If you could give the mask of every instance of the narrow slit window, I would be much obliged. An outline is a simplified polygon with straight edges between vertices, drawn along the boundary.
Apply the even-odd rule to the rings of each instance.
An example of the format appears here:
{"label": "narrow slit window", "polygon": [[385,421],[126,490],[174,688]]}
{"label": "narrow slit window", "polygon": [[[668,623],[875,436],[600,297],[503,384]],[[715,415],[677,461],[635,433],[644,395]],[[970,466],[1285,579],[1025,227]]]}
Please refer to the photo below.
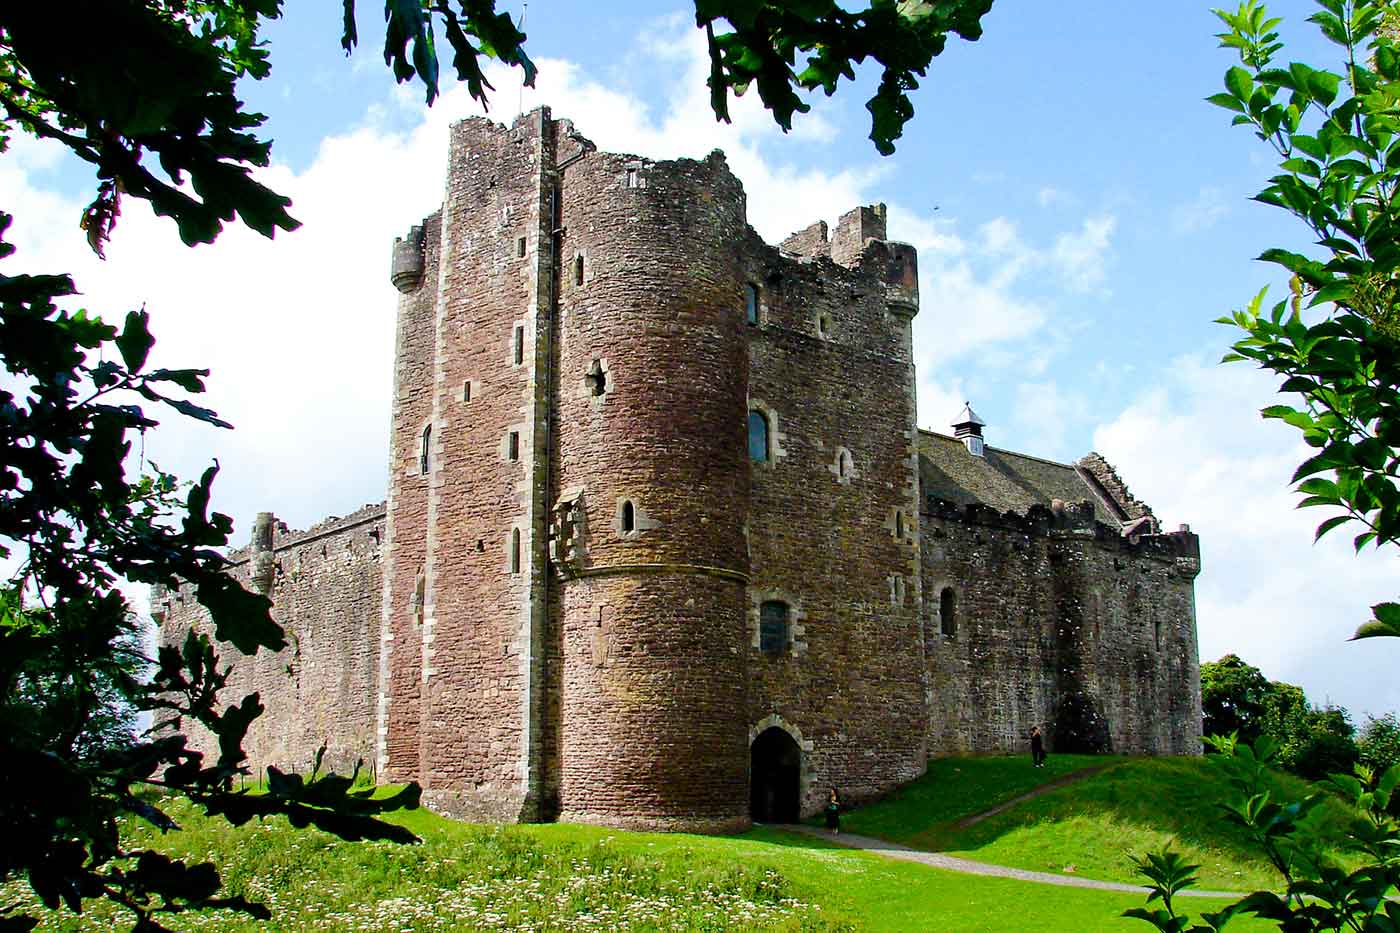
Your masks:
{"label": "narrow slit window", "polygon": [[588,373],[585,378],[590,395],[595,397],[603,396],[607,391],[607,375],[603,368],[600,360],[595,359],[592,363]]}
{"label": "narrow slit window", "polygon": [[525,236],[519,236],[516,241],[516,254],[517,258],[524,258],[526,255],[527,241]]}
{"label": "narrow slit window", "polygon": [[759,648],[764,654],[775,655],[785,652],[788,647],[790,630],[788,605],[782,601],[771,600],[761,603],[760,610]]}
{"label": "narrow slit window", "polygon": [[751,459],[758,462],[767,462],[770,458],[770,432],[768,419],[765,414],[759,411],[750,411],[748,421],[748,438],[749,454]]}
{"label": "narrow slit window", "polygon": [[1161,645],[1162,624],[1160,619],[1154,619],[1153,621],[1154,647],[1160,651]]}
{"label": "narrow slit window", "polygon": [[895,534],[896,538],[902,541],[905,537],[905,530],[904,517],[902,511],[897,511],[895,517]]}
{"label": "narrow slit window", "polygon": [[463,393],[462,397],[464,402],[470,402],[472,399],[472,385],[470,381],[465,381],[463,388]]}
{"label": "narrow slit window", "polygon": [[622,532],[629,533],[634,532],[636,527],[635,508],[634,503],[629,500],[625,500],[622,506],[620,523]]}
{"label": "narrow slit window", "polygon": [[521,534],[519,529],[512,529],[510,540],[510,572],[513,574],[519,573],[521,569]]}
{"label": "narrow slit window", "polygon": [[575,286],[582,286],[584,283],[584,264],[585,262],[583,254],[575,255],[573,266],[573,281]]}
{"label": "narrow slit window", "polygon": [[513,338],[513,361],[516,366],[523,364],[524,346],[524,329],[523,325],[518,325],[514,327]]}
{"label": "narrow slit window", "polygon": [[757,286],[752,283],[746,283],[745,288],[746,316],[746,322],[751,326],[755,326],[759,324],[759,294]]}
{"label": "narrow slit window", "polygon": [[847,478],[851,475],[853,466],[851,454],[848,451],[842,450],[839,455],[838,468],[838,473],[841,478]]}
{"label": "narrow slit window", "polygon": [[946,637],[951,638],[955,636],[957,627],[956,612],[956,596],[954,591],[950,586],[942,590],[940,596],[940,633]]}
{"label": "narrow slit window", "polygon": [[520,453],[519,432],[513,431],[508,434],[507,457],[508,460],[514,462],[519,460]]}
{"label": "narrow slit window", "polygon": [[634,168],[628,168],[626,171],[626,188],[638,188],[638,169]]}
{"label": "narrow slit window", "polygon": [[431,425],[425,427],[421,436],[421,440],[419,464],[420,475],[426,475],[430,472],[431,462]]}

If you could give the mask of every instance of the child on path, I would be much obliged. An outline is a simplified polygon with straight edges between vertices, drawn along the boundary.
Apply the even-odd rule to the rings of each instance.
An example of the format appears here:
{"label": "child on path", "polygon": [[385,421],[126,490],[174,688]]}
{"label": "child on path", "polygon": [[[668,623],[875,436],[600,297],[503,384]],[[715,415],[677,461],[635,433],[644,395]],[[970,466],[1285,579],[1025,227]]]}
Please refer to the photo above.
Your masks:
{"label": "child on path", "polygon": [[826,828],[834,834],[839,834],[840,799],[836,788],[832,787],[829,794],[829,798],[825,808]]}

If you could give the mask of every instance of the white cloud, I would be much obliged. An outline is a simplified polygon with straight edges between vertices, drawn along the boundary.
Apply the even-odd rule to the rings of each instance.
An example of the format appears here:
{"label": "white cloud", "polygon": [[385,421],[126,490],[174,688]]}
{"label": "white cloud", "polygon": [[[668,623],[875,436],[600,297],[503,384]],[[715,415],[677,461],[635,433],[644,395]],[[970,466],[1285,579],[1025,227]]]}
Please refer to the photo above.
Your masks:
{"label": "white cloud", "polygon": [[1169,528],[1186,521],[1200,536],[1204,566],[1196,588],[1201,656],[1209,660],[1234,651],[1271,677],[1301,684],[1316,703],[1330,698],[1359,713],[1400,708],[1400,685],[1393,676],[1400,646],[1380,641],[1349,643],[1345,640],[1367,615],[1369,604],[1394,597],[1394,551],[1354,555],[1348,536],[1338,530],[1313,546],[1313,529],[1326,515],[1319,510],[1298,510],[1287,480],[1308,451],[1291,428],[1259,418],[1258,409],[1275,401],[1275,383],[1266,375],[1242,365],[1218,366],[1206,354],[1176,360],[1157,374],[1160,381],[1143,392],[1094,435],[1094,443]]}
{"label": "white cloud", "polygon": [[1117,221],[1113,215],[1104,214],[1085,219],[1079,230],[1057,235],[1051,255],[1052,267],[1067,287],[1074,291],[1087,292],[1103,284],[1111,237],[1116,228]]}
{"label": "white cloud", "polygon": [[1221,189],[1214,187],[1202,187],[1193,201],[1177,205],[1171,212],[1171,230],[1178,235],[1188,235],[1209,229],[1229,213],[1230,209],[1226,201],[1225,193]]}

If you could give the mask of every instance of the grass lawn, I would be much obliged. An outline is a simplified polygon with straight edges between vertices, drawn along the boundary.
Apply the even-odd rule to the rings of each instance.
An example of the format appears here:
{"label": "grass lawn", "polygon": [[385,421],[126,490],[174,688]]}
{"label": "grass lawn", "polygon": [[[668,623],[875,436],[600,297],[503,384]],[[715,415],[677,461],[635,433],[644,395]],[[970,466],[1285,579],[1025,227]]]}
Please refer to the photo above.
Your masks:
{"label": "grass lawn", "polygon": [[[488,827],[459,824],[420,810],[397,817],[424,839],[418,846],[342,842],[315,830],[291,831],[281,818],[236,829],[177,805],[171,810],[184,829],[165,838],[164,848],[218,863],[231,891],[268,903],[275,916],[271,924],[239,923],[235,915],[219,912],[173,918],[172,927],[191,930],[379,931],[482,930],[615,931],[646,930],[838,930],[1042,933],[1149,929],[1116,915],[1144,901],[1136,895],[1078,890],[956,874],[835,847],[819,840],[760,829],[738,837],[630,833],[571,825]],[[123,913],[95,905],[79,919],[63,912],[45,915],[40,930],[107,930],[126,927]],[[0,885],[0,904],[34,900],[25,882]],[[1266,930],[1269,926],[1240,923],[1231,930]],[[1192,901],[1192,910],[1213,909],[1219,904]]]}
{"label": "grass lawn", "polygon": [[[1196,758],[1116,759],[1052,756],[1045,769],[1031,769],[1028,756],[931,760],[929,774],[900,791],[894,798],[851,813],[842,826],[922,849],[947,852],[985,862],[1039,871],[1062,872],[1105,880],[1139,883],[1130,856],[1168,844],[1200,866],[1201,887],[1216,890],[1250,890],[1278,885],[1279,876],[1236,827],[1223,819],[1219,806],[1229,793],[1207,760]],[[963,830],[955,822],[1025,792],[1027,780],[1038,783],[1096,762],[1109,765],[1104,771],[1028,801]],[[1279,773],[1276,791],[1287,799],[1301,799],[1308,791],[1304,781]],[[1340,822],[1341,808],[1331,808],[1332,820]]]}

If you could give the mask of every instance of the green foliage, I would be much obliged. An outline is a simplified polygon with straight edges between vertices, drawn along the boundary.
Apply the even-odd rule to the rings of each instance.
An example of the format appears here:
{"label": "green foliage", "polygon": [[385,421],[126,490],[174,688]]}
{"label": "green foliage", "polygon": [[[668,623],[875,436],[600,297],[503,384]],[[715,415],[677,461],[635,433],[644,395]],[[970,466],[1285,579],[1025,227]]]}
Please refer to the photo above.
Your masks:
{"label": "green foliage", "polygon": [[1378,718],[1369,718],[1363,727],[1357,744],[1361,763],[1376,771],[1383,771],[1400,763],[1400,720],[1395,713],[1388,713]]}
{"label": "green foliage", "polygon": [[[1258,257],[1291,273],[1293,297],[1265,309],[1264,290],[1222,322],[1245,331],[1225,360],[1250,360],[1282,377],[1280,391],[1296,401],[1264,408],[1262,415],[1294,426],[1314,452],[1292,475],[1304,507],[1322,507],[1333,513],[1318,525],[1316,538],[1341,526],[1362,526],[1352,541],[1356,549],[1400,542],[1400,456],[1400,214],[1395,198],[1400,172],[1400,46],[1382,26],[1390,4],[1368,0],[1316,0],[1320,9],[1309,19],[1343,54],[1337,71],[1275,60],[1284,47],[1276,29],[1282,20],[1270,17],[1260,0],[1244,0],[1236,12],[1214,11],[1228,29],[1218,38],[1238,53],[1242,64],[1226,71],[1225,90],[1208,100],[1234,113],[1233,123],[1248,126],[1278,154],[1280,171],[1255,198],[1295,216],[1316,239],[1321,259],[1271,247]],[[1400,635],[1400,605],[1382,602],[1354,637]]]}
{"label": "green foliage", "polygon": [[[1173,894],[1195,883],[1195,866],[1183,864],[1176,854],[1166,849],[1139,863],[1139,872],[1152,884],[1148,902],[1162,898],[1164,910],[1133,909],[1123,914],[1172,933],[1221,930],[1234,915],[1252,915],[1273,922],[1289,933],[1348,930],[1387,933],[1400,929],[1400,825],[1388,811],[1400,778],[1400,765],[1379,773],[1360,765],[1353,775],[1334,774],[1314,793],[1294,802],[1278,803],[1265,787],[1276,749],[1267,737],[1252,748],[1228,736],[1211,739],[1221,754],[1210,759],[1226,774],[1237,796],[1222,809],[1228,819],[1243,828],[1277,868],[1285,881],[1283,896],[1269,889],[1253,892],[1218,914],[1203,914],[1204,925],[1190,925],[1189,919],[1176,913],[1170,900]],[[1320,834],[1317,815],[1330,794],[1342,799],[1349,811],[1344,848],[1354,856],[1355,865],[1342,864],[1329,856]]]}
{"label": "green foliage", "polygon": [[1204,735],[1225,735],[1235,733],[1247,742],[1251,742],[1263,733],[1263,719],[1267,701],[1271,692],[1269,682],[1259,670],[1232,653],[1214,662],[1201,662],[1200,669]]}
{"label": "green foliage", "polygon": [[[709,46],[711,106],[717,118],[729,122],[729,95],[741,96],[752,86],[783,130],[791,130],[793,115],[811,109],[799,92],[835,93],[842,79],[855,80],[855,66],[873,58],[883,68],[877,90],[865,105],[871,116],[870,138],[882,154],[890,154],[914,110],[907,93],[917,88],[933,58],[942,53],[950,33],[972,42],[982,36],[981,18],[990,10],[993,0],[870,0],[868,8],[852,10],[834,0],[767,2],[763,0],[695,0],[696,24],[705,30]],[[424,84],[429,104],[438,94],[439,69],[435,28],[440,25],[453,51],[453,67],[472,95],[485,105],[490,87],[479,65],[482,54],[522,68],[525,84],[533,86],[536,69],[521,47],[525,39],[506,14],[496,13],[494,0],[430,0],[425,3],[391,0],[384,5],[387,28],[384,57],[401,83],[417,76]],[[344,31],[342,44],[348,53],[358,43],[354,0],[344,0]]]}
{"label": "green foliage", "polygon": [[1239,743],[1252,744],[1267,736],[1276,750],[1276,765],[1305,778],[1318,780],[1335,771],[1349,772],[1358,759],[1355,730],[1345,709],[1334,707],[1313,708],[1300,686],[1267,680],[1259,670],[1232,654],[1201,665],[1202,686],[1203,732],[1205,736],[1234,736]]}
{"label": "green foliage", "polygon": [[249,168],[268,164],[270,144],[252,136],[265,117],[244,111],[235,84],[242,75],[260,79],[268,73],[267,54],[257,39],[260,20],[279,16],[281,0],[103,0],[56,24],[54,9],[39,3],[0,4],[0,148],[15,130],[58,141],[95,167],[99,192],[82,217],[89,241],[99,254],[117,222],[124,194],[147,200],[157,213],[174,219],[186,244],[211,242],[234,215],[265,236],[298,226],[287,212],[289,201],[252,179]]}

